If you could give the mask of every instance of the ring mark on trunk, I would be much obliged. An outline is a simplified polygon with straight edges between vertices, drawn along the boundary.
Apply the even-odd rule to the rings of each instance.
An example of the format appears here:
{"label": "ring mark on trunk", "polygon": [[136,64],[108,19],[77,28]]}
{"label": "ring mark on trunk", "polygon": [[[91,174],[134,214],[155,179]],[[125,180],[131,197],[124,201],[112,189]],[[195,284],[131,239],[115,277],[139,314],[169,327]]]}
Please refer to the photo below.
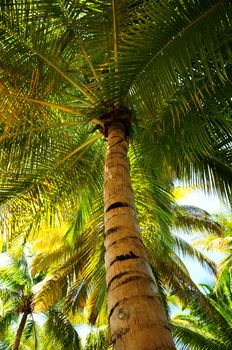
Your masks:
{"label": "ring mark on trunk", "polygon": [[[119,138],[117,135],[111,138],[112,142],[111,145],[111,149],[115,146],[124,142],[125,144],[125,139],[121,137],[120,138],[119,140],[114,140],[114,138],[117,139]],[[126,145],[127,147],[127,142]]]}
{"label": "ring mark on trunk", "polygon": [[129,282],[134,281],[141,279],[145,279],[144,278],[143,276],[133,276],[129,277],[124,280],[111,290],[114,290],[119,287]]}
{"label": "ring mark on trunk", "polygon": [[127,275],[130,273],[128,272],[123,272],[125,273],[121,273],[115,276],[110,280],[108,284],[107,289],[109,289],[112,283],[116,280],[121,278],[122,276]]}
{"label": "ring mark on trunk", "polygon": [[107,208],[106,212],[108,212],[113,209],[117,208],[126,207],[131,207],[127,204],[129,203],[121,202],[116,202],[112,204]]}
{"label": "ring mark on trunk", "polygon": [[121,302],[117,302],[111,309],[109,313],[109,319],[110,319],[113,313],[116,308],[120,303]]}
{"label": "ring mark on trunk", "polygon": [[[144,275],[140,276],[136,275],[129,277],[124,280],[118,284],[118,285],[111,289],[111,291],[112,291],[129,282],[134,281],[141,279],[146,280],[152,283],[153,281],[153,280],[150,276]],[[113,278],[110,282],[108,286],[108,290],[110,286],[110,284],[114,281],[112,280],[117,278]],[[121,277],[120,275],[119,279]],[[125,274],[120,274],[123,275]],[[126,274],[128,274],[127,272]]]}
{"label": "ring mark on trunk", "polygon": [[112,243],[108,245],[108,249],[109,248],[114,245],[123,241],[126,241],[135,240],[142,244],[143,244],[142,240],[138,237],[134,236],[126,236],[128,237],[123,237],[116,240],[112,242]]}
{"label": "ring mark on trunk", "polygon": [[115,260],[112,261],[110,265],[111,267],[115,262],[122,261],[123,261],[131,259],[138,259],[139,257],[140,256],[136,256],[131,250],[129,253],[129,254],[122,255],[116,256]]}
{"label": "ring mark on trunk", "polygon": [[[133,299],[137,299],[137,296],[132,296],[130,297],[121,299],[120,301],[116,302],[114,306],[113,306],[109,312],[109,319],[110,319],[113,313],[117,307],[118,306],[125,303],[129,300]],[[145,299],[150,300],[154,300],[154,298],[156,298],[160,299],[160,296],[158,295],[150,296],[152,295],[143,295],[142,298]]]}
{"label": "ring mark on trunk", "polygon": [[109,229],[105,232],[105,236],[107,236],[113,233],[115,233],[120,230],[123,229],[123,226],[116,226],[114,227]]}

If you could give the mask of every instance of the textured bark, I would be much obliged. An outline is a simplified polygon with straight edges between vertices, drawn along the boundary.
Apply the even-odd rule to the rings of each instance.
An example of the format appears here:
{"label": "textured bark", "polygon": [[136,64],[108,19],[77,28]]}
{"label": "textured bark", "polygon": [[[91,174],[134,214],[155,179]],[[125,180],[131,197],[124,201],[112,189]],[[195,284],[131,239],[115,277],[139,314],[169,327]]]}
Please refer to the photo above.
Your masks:
{"label": "textured bark", "polygon": [[112,122],[108,129],[108,148],[106,157],[105,172],[105,192],[104,196],[105,224],[105,246],[106,252],[105,257],[107,286],[108,290],[108,307],[111,332],[114,350],[164,350],[175,349],[170,333],[166,316],[162,306],[160,298],[157,292],[146,252],[141,239],[140,230],[137,218],[130,178],[129,163],[127,155],[128,147],[128,142],[123,123],[119,122]]}
{"label": "textured bark", "polygon": [[24,312],[18,328],[17,331],[15,340],[13,350],[18,350],[19,348],[20,343],[22,335],[26,322],[28,315],[28,313]]}

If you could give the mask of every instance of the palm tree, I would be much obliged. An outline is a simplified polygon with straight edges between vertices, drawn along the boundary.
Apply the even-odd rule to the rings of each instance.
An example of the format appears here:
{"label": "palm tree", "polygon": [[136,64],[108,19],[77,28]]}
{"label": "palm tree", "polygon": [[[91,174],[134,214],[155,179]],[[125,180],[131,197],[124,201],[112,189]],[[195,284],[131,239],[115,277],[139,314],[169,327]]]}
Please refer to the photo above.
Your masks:
{"label": "palm tree", "polygon": [[[0,294],[0,298],[2,302],[3,306],[3,313],[0,319],[3,327],[2,332],[3,338],[5,332],[6,334],[8,328],[14,320],[19,322],[16,333],[14,336],[14,344],[12,348],[15,350],[18,350],[28,317],[32,316],[33,308],[33,294],[32,290],[33,282],[28,269],[27,262],[24,258],[19,260],[15,258],[11,257],[9,265],[4,267],[1,267],[0,272],[1,285]],[[22,316],[19,318],[18,316]],[[1,340],[5,340],[6,338]]]}
{"label": "palm tree", "polygon": [[[0,320],[0,329],[1,331],[0,340],[6,348],[11,347],[15,350],[32,348],[35,349],[48,349],[53,348],[62,349],[77,350],[81,348],[79,335],[65,315],[59,309],[57,305],[56,308],[50,308],[47,312],[43,314],[43,318],[39,317],[41,322],[35,321],[34,306],[34,289],[39,287],[35,284],[41,281],[42,274],[38,274],[36,278],[32,278],[28,264],[24,255],[21,260],[19,257],[8,254],[8,263],[0,269],[0,278],[1,282],[0,297],[2,308]],[[14,330],[17,324],[16,333]]]}
{"label": "palm tree", "polygon": [[[41,1],[2,2],[0,18],[1,28],[0,37],[2,137],[2,146],[8,159],[3,157],[3,165],[9,164],[10,174],[2,185],[11,190],[5,194],[6,199],[28,189],[32,198],[48,188],[52,183],[45,181],[44,169],[50,181],[49,167],[41,166],[40,159],[49,158],[45,149],[51,149],[51,144],[44,142],[46,135],[45,129],[58,129],[75,125],[78,133],[91,132],[90,127],[82,127],[87,122],[94,125],[93,136],[87,135],[85,142],[75,147],[62,158],[57,157],[53,169],[68,161],[70,170],[72,160],[77,154],[99,138],[98,129],[107,140],[107,149],[104,176],[104,193],[105,259],[109,316],[114,349],[143,349],[147,348],[174,349],[173,344],[149,263],[141,238],[134,201],[127,154],[130,137],[137,145],[146,178],[152,173],[151,162],[161,180],[160,170],[173,178],[175,173],[189,175],[189,170],[196,170],[225,192],[229,191],[227,176],[231,171],[223,166],[223,187],[214,173],[221,170],[220,157],[212,159],[219,132],[223,135],[229,135],[231,115],[228,109],[231,86],[229,80],[231,73],[231,2],[215,0],[202,2],[176,0],[169,3],[154,1],[149,2],[140,0],[122,1]],[[14,162],[9,162],[9,148],[16,154],[23,149],[24,157],[19,161],[13,153]],[[67,144],[73,133],[66,130],[59,135],[64,135],[64,150]],[[13,176],[14,185],[10,185]],[[85,182],[83,178],[77,182]]]}

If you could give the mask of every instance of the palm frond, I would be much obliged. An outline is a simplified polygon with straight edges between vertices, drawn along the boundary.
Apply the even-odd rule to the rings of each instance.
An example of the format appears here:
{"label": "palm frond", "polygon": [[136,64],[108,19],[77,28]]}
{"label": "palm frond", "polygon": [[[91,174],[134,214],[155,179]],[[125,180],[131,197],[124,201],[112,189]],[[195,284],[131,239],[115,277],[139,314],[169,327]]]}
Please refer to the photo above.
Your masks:
{"label": "palm frond", "polygon": [[78,335],[74,327],[64,315],[60,312],[54,309],[50,309],[48,313],[48,318],[44,325],[43,349],[49,349],[55,346],[58,349],[77,350],[81,349],[80,340]]}
{"label": "palm frond", "polygon": [[[155,118],[155,114],[163,109],[163,106],[171,100],[175,100],[179,90],[184,86],[188,91],[188,99],[183,96],[178,105],[173,104],[169,110],[178,123],[179,110],[189,111],[188,103],[192,101],[199,110],[203,104],[203,96],[213,90],[217,76],[223,83],[227,80],[226,66],[232,57],[228,48],[230,39],[229,35],[231,23],[231,6],[229,2],[211,1],[203,4],[198,2],[185,4],[180,1],[175,1],[167,7],[158,2],[144,5],[143,12],[134,27],[125,37],[125,42],[123,43],[124,55],[126,62],[125,67],[131,67],[130,72],[131,83],[130,93],[137,110],[142,113],[142,100],[146,101],[148,113]],[[137,52],[143,52],[139,66],[136,58]],[[141,38],[147,37],[146,42]]]}
{"label": "palm frond", "polygon": [[193,349],[194,350],[210,350],[214,349],[216,350],[229,349],[224,342],[223,342],[217,337],[218,339],[212,338],[211,334],[207,334],[207,332],[201,331],[197,327],[197,332],[195,326],[186,326],[185,323],[174,321],[171,325],[171,330],[177,346],[178,346],[178,349],[183,350]]}
{"label": "palm frond", "polygon": [[213,233],[218,236],[222,236],[224,229],[218,222],[214,220],[210,214],[204,210],[193,206],[186,205],[174,207],[175,223],[174,221],[175,228],[180,228],[186,230],[185,232],[192,231],[202,231],[200,232],[208,231],[209,233]]}
{"label": "palm frond", "polygon": [[109,342],[109,329],[106,327],[102,327],[100,328],[99,328],[90,332],[86,339],[84,349],[82,350],[110,350],[111,348]]}
{"label": "palm frond", "polygon": [[207,268],[208,268],[208,270],[216,275],[218,269],[216,263],[214,262],[199,250],[195,248],[190,244],[183,239],[177,236],[175,237],[176,245],[176,249],[179,253],[179,254],[183,256],[187,256],[201,263],[202,267]]}
{"label": "palm frond", "polygon": [[180,345],[183,344],[184,348],[189,344],[191,349],[202,349],[200,348],[209,349],[229,349],[231,346],[231,305],[232,300],[231,295],[229,273],[227,273],[227,278],[224,278],[221,287],[220,295],[211,288],[207,286],[204,286],[207,293],[205,297],[211,306],[211,313],[206,312],[206,309],[198,303],[198,297],[193,294],[192,302],[189,305],[189,310],[187,310],[183,313],[175,316],[173,319],[172,328],[174,337]]}

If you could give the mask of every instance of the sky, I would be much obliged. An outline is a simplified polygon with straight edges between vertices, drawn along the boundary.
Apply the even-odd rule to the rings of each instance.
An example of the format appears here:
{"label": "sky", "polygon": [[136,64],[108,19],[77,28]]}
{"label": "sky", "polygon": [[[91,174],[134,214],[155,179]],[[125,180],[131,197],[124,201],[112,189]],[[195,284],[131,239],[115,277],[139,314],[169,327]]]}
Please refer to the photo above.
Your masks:
{"label": "sky", "polygon": [[185,205],[193,205],[205,210],[211,214],[216,214],[224,212],[229,210],[226,204],[227,203],[224,203],[215,196],[211,195],[206,195],[199,189],[197,189],[188,194],[183,198],[178,200],[179,203]]}
{"label": "sky", "polygon": [[[195,190],[178,200],[178,203],[182,205],[192,205],[200,208],[206,211],[212,215],[215,214],[224,214],[229,212],[229,208],[226,203],[223,203],[220,199],[215,196],[211,195],[206,195],[200,190]],[[201,283],[209,283],[209,284],[213,283],[213,278],[207,271],[202,268],[200,264],[195,261],[190,260],[185,258],[185,263],[189,271],[194,282],[198,284]],[[207,256],[217,263],[224,257],[221,254],[215,253],[204,252]],[[193,239],[189,236],[185,235],[186,240],[190,241]]]}

